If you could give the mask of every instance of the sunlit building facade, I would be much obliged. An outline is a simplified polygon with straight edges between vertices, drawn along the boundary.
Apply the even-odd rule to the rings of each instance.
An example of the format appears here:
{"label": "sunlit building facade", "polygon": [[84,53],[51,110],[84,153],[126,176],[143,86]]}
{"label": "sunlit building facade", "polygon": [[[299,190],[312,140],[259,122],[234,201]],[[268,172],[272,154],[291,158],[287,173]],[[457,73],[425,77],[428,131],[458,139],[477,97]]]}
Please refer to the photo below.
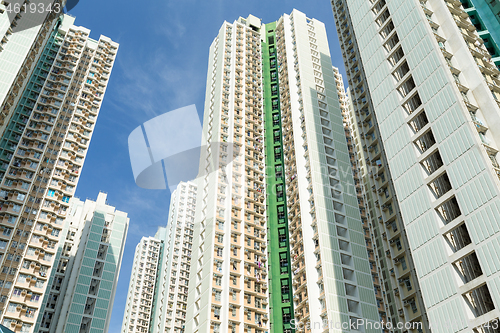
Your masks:
{"label": "sunlit building facade", "polygon": [[[88,199],[84,202],[76,198],[71,200],[68,214],[62,232],[62,241],[59,242],[54,267],[48,282],[50,287],[43,300],[43,305],[38,316],[35,332],[44,333],[78,332],[83,333],[106,333],[109,328],[110,321],[129,223],[128,215],[107,204],[107,194],[99,193],[96,202]],[[20,274],[19,280],[24,279],[28,285],[32,283],[36,285],[37,281],[25,274]]]}
{"label": "sunlit building facade", "polygon": [[361,320],[376,322],[380,320],[365,239],[348,150],[335,75],[332,67],[324,24],[295,10],[289,15],[284,15],[276,22],[263,25],[257,17],[240,18],[232,23],[225,22],[211,46],[209,64],[202,145],[210,147],[201,162],[197,206],[186,328],[188,332],[230,332],[249,333],[311,331],[318,330],[335,332],[334,324],[348,326]]}
{"label": "sunlit building facade", "polygon": [[424,327],[407,331],[428,331],[430,325],[440,325],[439,332],[465,331],[478,332],[495,332],[494,323],[500,315],[498,284],[500,277],[497,267],[498,237],[500,209],[499,157],[500,89],[499,72],[495,63],[495,49],[482,37],[487,37],[478,21],[485,18],[476,13],[477,22],[471,22],[471,2],[467,2],[465,11],[461,2],[444,0],[404,1],[383,0],[377,1],[339,0],[332,3],[348,77],[350,95],[353,102],[353,115],[358,131],[355,135],[365,156],[368,189],[371,193],[374,212],[383,241],[378,258],[385,254],[394,262],[390,297],[396,300],[390,315],[393,322],[422,322]]}
{"label": "sunlit building facade", "polygon": [[[33,331],[48,285],[48,279],[52,272],[55,257],[69,207],[69,203],[75,192],[119,45],[102,35],[98,41],[89,38],[90,30],[73,25],[75,19],[67,15],[59,17],[50,30],[39,56],[35,58],[36,66],[28,76],[25,88],[18,90],[17,102],[8,107],[9,119],[0,135],[0,225],[2,229],[0,236],[0,320],[5,326],[28,333]],[[29,275],[34,283],[26,284],[20,275]]]}
{"label": "sunlit building facade", "polygon": [[157,272],[158,274],[158,267],[161,261],[161,256],[162,240],[157,238],[161,238],[161,235],[165,235],[165,229],[161,227],[155,237],[143,237],[136,248],[129,286],[122,327],[122,332],[149,332],[151,324],[152,318],[153,303],[158,281]]}
{"label": "sunlit building facade", "polygon": [[389,311],[389,307],[387,295],[388,278],[388,273],[381,268],[387,265],[386,257],[382,255],[378,261],[376,255],[381,242],[378,228],[378,224],[371,223],[371,213],[369,207],[374,204],[369,202],[369,193],[366,189],[363,177],[364,161],[361,148],[358,152],[357,147],[359,143],[356,137],[356,133],[357,129],[353,120],[352,108],[351,101],[345,90],[342,77],[338,69],[333,67],[338,95],[344,123],[345,132],[353,174],[356,194],[363,226],[363,231],[367,248],[368,258],[370,262],[370,267],[379,316],[380,323],[387,323],[389,318],[387,314]]}
{"label": "sunlit building facade", "polygon": [[194,182],[181,182],[177,186],[176,190],[172,193],[167,227],[160,227],[154,237],[144,237],[136,248],[134,261],[121,333],[152,332],[178,333],[189,332],[185,328],[189,280],[190,276],[191,255],[193,238],[194,217],[196,205],[197,188]]}
{"label": "sunlit building facade", "polygon": [[[46,11],[37,12],[33,13],[29,11],[20,15],[14,15],[13,10],[14,3],[10,1],[2,1],[0,4],[0,132],[3,132],[8,123],[9,118],[12,116],[14,107],[19,101],[22,95],[21,92],[25,89],[30,77],[35,69],[39,58],[44,51],[44,47],[51,35],[52,30],[57,23],[59,14],[54,12]],[[56,7],[62,4],[62,0],[51,1],[49,0],[43,0],[36,3],[43,5],[44,9],[50,4]]]}

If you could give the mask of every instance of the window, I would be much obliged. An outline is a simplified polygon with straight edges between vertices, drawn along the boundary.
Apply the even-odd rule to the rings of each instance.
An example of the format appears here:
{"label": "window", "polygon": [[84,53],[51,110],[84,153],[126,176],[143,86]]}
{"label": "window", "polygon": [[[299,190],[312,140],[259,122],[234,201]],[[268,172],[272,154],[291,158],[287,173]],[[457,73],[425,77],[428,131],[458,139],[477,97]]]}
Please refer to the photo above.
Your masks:
{"label": "window", "polygon": [[30,264],[33,263],[29,260],[24,260],[22,266],[24,269],[28,269],[30,268]]}
{"label": "window", "polygon": [[402,249],[402,247],[401,243],[400,238],[397,238],[395,241],[396,246],[398,250],[398,251]]}
{"label": "window", "polygon": [[405,282],[406,287],[408,291],[411,291],[412,289],[412,285],[410,279],[407,279],[403,282]]}
{"label": "window", "polygon": [[36,310],[36,309],[28,307],[25,315],[27,316],[25,317],[32,318],[33,318],[35,314]]}
{"label": "window", "polygon": [[17,309],[18,304],[10,302],[8,305],[7,312],[16,312],[16,307]]}
{"label": "window", "polygon": [[29,333],[32,326],[33,325],[29,324],[23,323],[21,329],[20,333]]}
{"label": "window", "polygon": [[29,247],[28,246],[27,255],[28,255],[34,256],[35,254],[35,250],[36,252],[35,248]]}
{"label": "window", "polygon": [[221,291],[215,291],[215,301],[220,302],[221,300]]}
{"label": "window", "polygon": [[282,178],[283,173],[282,172],[283,170],[282,165],[277,165],[275,168],[276,180],[280,180],[278,179]]}
{"label": "window", "polygon": [[401,257],[400,260],[401,265],[403,270],[406,270],[407,269],[407,265],[406,262],[405,257]]}
{"label": "window", "polygon": [[415,300],[412,300],[410,303],[411,308],[414,314],[415,313],[418,311],[418,308],[417,308]]}

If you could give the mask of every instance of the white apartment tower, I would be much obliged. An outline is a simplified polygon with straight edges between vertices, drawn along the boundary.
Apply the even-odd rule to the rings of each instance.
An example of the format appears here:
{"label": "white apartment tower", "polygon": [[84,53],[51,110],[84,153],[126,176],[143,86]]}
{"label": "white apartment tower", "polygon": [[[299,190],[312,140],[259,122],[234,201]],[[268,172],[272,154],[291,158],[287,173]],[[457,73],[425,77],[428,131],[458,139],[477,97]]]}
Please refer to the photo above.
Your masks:
{"label": "white apartment tower", "polygon": [[137,246],[122,327],[122,333],[149,332],[156,332],[175,333],[188,332],[185,328],[187,306],[188,284],[190,273],[191,253],[193,237],[194,218],[196,203],[197,189],[194,182],[181,182],[172,194],[167,227],[159,229],[154,237],[144,237]]}
{"label": "white apartment tower", "polygon": [[[50,36],[50,33],[57,22],[57,18],[58,14],[54,12],[44,11],[32,13],[30,10],[15,16],[13,6],[17,2],[9,1],[0,1],[0,132],[3,132],[7,124],[8,119],[12,116],[12,109],[21,97],[21,93],[25,88],[31,75],[37,64],[37,60],[43,51],[44,47]],[[50,4],[56,8],[64,2],[59,0],[43,0],[36,3],[46,8]]]}
{"label": "white apartment tower", "polygon": [[[65,15],[55,21],[40,55],[24,89],[18,91],[20,97],[9,110],[10,117],[1,134],[0,147],[0,223],[2,230],[0,237],[0,320],[5,326],[32,333],[48,284],[48,279],[51,275],[58,243],[61,237],[65,219],[68,213],[69,203],[75,192],[119,45],[102,35],[99,40],[89,38],[90,30],[73,25],[75,18]],[[30,311],[13,312],[7,309],[7,304],[18,303],[21,309],[30,309]],[[36,284],[26,284],[20,280],[20,275],[28,275]],[[19,289],[31,297],[16,295]],[[33,262],[34,266],[24,264],[28,261]],[[40,236],[46,241],[40,242]]]}
{"label": "white apartment tower", "polygon": [[324,330],[334,333],[336,324],[350,327],[350,323],[361,319],[374,323],[380,321],[365,240],[348,151],[336,83],[331,61],[324,24],[295,10],[289,15],[283,15],[278,21],[264,25],[254,16],[223,24],[210,49],[202,146],[210,147],[200,166],[202,177],[198,179],[198,200],[188,305],[187,331],[196,333],[221,332],[256,333]]}
{"label": "white apartment tower", "polygon": [[[117,210],[107,203],[107,194],[99,193],[96,202],[88,199],[84,202],[76,198],[71,200],[68,216],[65,222],[54,265],[57,269],[53,269],[49,280],[50,290],[43,299],[43,305],[38,316],[35,332],[44,333],[78,332],[85,333],[104,333],[108,331],[128,228],[129,220],[126,213]],[[36,285],[37,281],[25,274],[20,274],[19,279]]]}
{"label": "white apartment tower", "polygon": [[153,302],[156,288],[158,266],[161,261],[160,252],[161,254],[161,240],[151,237],[143,237],[136,248],[128,292],[127,299],[122,327],[122,332],[150,332],[150,327],[152,319]]}
{"label": "white apartment tower", "polygon": [[[373,282],[380,322],[386,324],[389,320],[389,307],[387,295],[387,289],[391,285],[387,284],[388,276],[387,272],[384,273],[383,267],[387,266],[386,261],[382,262],[379,259],[386,259],[385,255],[378,259],[375,254],[380,246],[380,237],[384,237],[377,228],[377,224],[370,223],[371,218],[370,207],[374,204],[370,202],[370,192],[366,190],[363,177],[365,168],[362,149],[358,150],[359,141],[356,136],[357,130],[356,123],[352,121],[354,116],[352,109],[350,97],[346,93],[343,82],[343,78],[338,69],[334,67],[334,71],[342,114],[344,122],[344,126],[352,169],[353,173],[355,189],[362,222],[363,229],[370,267]],[[384,331],[388,331],[387,327]]]}
{"label": "white apartment tower", "polygon": [[194,220],[196,207],[197,193],[197,185],[193,182],[181,182],[172,194],[167,227],[168,231],[166,240],[164,246],[161,269],[159,273],[159,288],[157,292],[154,315],[155,319],[153,331],[169,333],[187,333],[190,331],[185,328],[185,323],[187,315],[188,288],[190,276],[193,236]]}
{"label": "white apartment tower", "polygon": [[195,232],[193,244],[193,258],[189,288],[186,332],[264,332],[269,330],[267,272],[265,265],[267,254],[264,187],[264,170],[262,108],[262,72],[260,19],[250,15],[246,20],[242,18],[232,23],[224,22],[210,49],[202,146],[209,145],[205,160],[200,161],[200,173],[206,175],[198,179],[198,191]]}
{"label": "white apartment tower", "polygon": [[278,55],[280,68],[279,78],[282,89],[280,97],[284,134],[285,163],[289,224],[291,236],[295,318],[307,332],[319,328],[312,326],[308,329],[310,323],[327,322],[330,326],[322,328],[331,332],[338,328],[335,324],[343,325],[360,320],[378,322],[379,318],[361,218],[346,140],[336,79],[332,66],[324,24],[294,10],[291,15],[285,15],[278,21],[276,30]]}
{"label": "white apartment tower", "polygon": [[[387,164],[379,171],[393,186],[400,209],[403,230],[408,248],[393,259],[402,275],[397,282],[404,285],[407,278],[416,278],[421,292],[402,299],[404,307],[399,310],[398,317],[413,320],[426,311],[429,323],[439,332],[497,332],[500,313],[500,267],[498,263],[500,220],[500,169],[498,164],[500,144],[500,74],[475,27],[471,22],[460,1],[442,0],[405,1],[389,0],[362,1],[358,0],[339,0],[332,3],[349,78],[350,93],[353,100],[356,119],[363,128],[359,135],[368,145],[372,142],[385,152]],[[402,272],[400,258],[413,259],[415,275]],[[389,205],[374,208],[382,223],[390,221]],[[374,193],[387,187],[379,181],[373,185]],[[392,244],[385,244],[390,256],[396,252]],[[390,241],[394,233],[390,223],[386,231]],[[409,295],[404,289],[401,299]],[[418,298],[423,298],[423,307]]]}

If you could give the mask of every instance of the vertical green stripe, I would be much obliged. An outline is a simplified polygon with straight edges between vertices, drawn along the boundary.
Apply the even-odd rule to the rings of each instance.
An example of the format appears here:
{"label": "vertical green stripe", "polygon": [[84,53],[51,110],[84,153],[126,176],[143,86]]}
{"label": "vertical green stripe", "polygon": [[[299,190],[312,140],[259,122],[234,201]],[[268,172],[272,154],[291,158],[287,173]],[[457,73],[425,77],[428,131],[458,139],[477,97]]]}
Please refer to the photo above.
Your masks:
{"label": "vertical green stripe", "polygon": [[[264,100],[266,175],[267,197],[268,256],[269,272],[270,313],[271,333],[283,333],[286,328],[291,332],[289,323],[284,322],[283,312],[291,313],[290,321],[294,318],[290,251],[288,235],[288,226],[285,185],[285,169],[283,161],[284,156],[282,140],[282,128],[279,99],[278,62],[276,48],[276,36],[275,32],[276,22],[265,24],[265,39],[262,44],[263,71],[264,85]],[[288,265],[281,268],[280,258],[286,258]],[[281,177],[276,177],[276,167],[281,167]],[[289,289],[287,293],[282,293],[282,285],[287,285]],[[281,185],[282,197],[278,198],[277,190]],[[281,158],[275,159],[275,153],[281,154]],[[273,71],[276,75],[271,77]],[[280,243],[280,233],[282,238]]]}

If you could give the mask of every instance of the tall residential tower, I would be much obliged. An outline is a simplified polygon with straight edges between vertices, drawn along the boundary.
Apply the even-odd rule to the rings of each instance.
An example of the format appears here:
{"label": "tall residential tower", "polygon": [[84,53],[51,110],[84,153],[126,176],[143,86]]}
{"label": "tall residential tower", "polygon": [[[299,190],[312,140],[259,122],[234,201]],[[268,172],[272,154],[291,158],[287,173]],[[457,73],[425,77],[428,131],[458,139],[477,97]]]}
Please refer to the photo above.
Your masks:
{"label": "tall residential tower", "polygon": [[[21,92],[25,89],[30,77],[35,69],[38,60],[44,51],[44,47],[51,35],[52,30],[57,23],[59,14],[54,11],[38,11],[32,12],[29,10],[15,15],[14,6],[16,2],[8,1],[0,1],[0,132],[3,132],[8,123],[9,118],[12,116],[13,109],[22,96]],[[58,8],[62,10],[60,6],[65,1],[59,0],[41,0],[36,3],[46,9],[50,3],[50,8]]]}
{"label": "tall residential tower", "polygon": [[[408,1],[386,0],[337,0],[332,2],[348,76],[354,114],[358,130],[357,137],[363,150],[367,147],[366,162],[374,213],[380,230],[385,236],[383,247],[395,265],[395,278],[391,277],[391,285],[396,287],[390,296],[396,300],[397,313],[390,311],[394,321],[427,321],[441,332],[471,331],[476,332],[495,332],[494,326],[488,324],[498,320],[500,313],[500,274],[498,266],[500,219],[500,191],[498,155],[500,140],[500,88],[499,73],[484,42],[459,1],[447,0]],[[390,196],[384,199],[384,192]]]}
{"label": "tall residential tower", "polygon": [[295,10],[289,15],[284,15],[276,22],[264,24],[254,16],[223,24],[210,49],[202,145],[210,147],[199,168],[203,177],[198,179],[198,200],[189,291],[186,330],[194,333],[223,332],[255,333],[323,330],[332,332],[340,326],[347,327],[358,320],[374,323],[380,320],[365,239],[348,150],[336,82],[323,23]]}
{"label": "tall residential tower", "polygon": [[[38,316],[35,332],[46,333],[78,332],[83,333],[104,333],[108,331],[116,290],[129,222],[128,215],[107,204],[107,195],[100,192],[96,201],[87,200],[83,202],[76,198],[71,200],[68,214],[62,232],[62,240],[59,244],[54,261],[57,268],[53,270],[49,279],[50,290],[43,299],[43,305]],[[39,282],[26,274],[20,274],[19,280],[24,280],[27,285]]]}
{"label": "tall residential tower", "polygon": [[[61,238],[64,220],[68,213],[69,203],[75,192],[119,45],[102,35],[99,40],[89,39],[89,29],[72,25],[75,19],[66,15],[57,18],[36,61],[36,66],[29,76],[25,88],[18,91],[19,97],[9,110],[10,117],[0,139],[0,224],[2,231],[0,238],[0,321],[27,333],[32,332],[48,285],[48,279],[51,275],[58,243]],[[20,276],[27,276],[38,283],[26,284]],[[24,311],[17,311],[19,306]]]}
{"label": "tall residential tower", "polygon": [[181,182],[172,194],[167,227],[159,229],[154,237],[143,237],[136,249],[121,332],[125,333],[156,332],[174,333],[189,332],[185,328],[185,324],[187,307],[188,283],[190,276],[191,255],[193,238],[194,219],[197,189],[195,184],[191,182]]}
{"label": "tall residential tower", "polygon": [[[361,217],[363,225],[363,231],[367,248],[368,258],[370,262],[370,271],[372,276],[379,314],[379,319],[381,323],[387,323],[390,317],[388,315],[390,307],[388,293],[387,274],[384,270],[386,262],[378,260],[377,250],[380,246],[380,235],[376,223],[371,223],[370,203],[368,194],[365,188],[365,184],[363,180],[363,159],[362,155],[357,153],[357,141],[355,135],[356,130],[353,126],[351,111],[352,111],[351,101],[345,90],[342,77],[338,69],[334,67],[334,71],[342,114],[344,122],[344,128],[349,150],[349,155],[353,172],[355,189]],[[380,257],[385,260],[385,255]]]}

